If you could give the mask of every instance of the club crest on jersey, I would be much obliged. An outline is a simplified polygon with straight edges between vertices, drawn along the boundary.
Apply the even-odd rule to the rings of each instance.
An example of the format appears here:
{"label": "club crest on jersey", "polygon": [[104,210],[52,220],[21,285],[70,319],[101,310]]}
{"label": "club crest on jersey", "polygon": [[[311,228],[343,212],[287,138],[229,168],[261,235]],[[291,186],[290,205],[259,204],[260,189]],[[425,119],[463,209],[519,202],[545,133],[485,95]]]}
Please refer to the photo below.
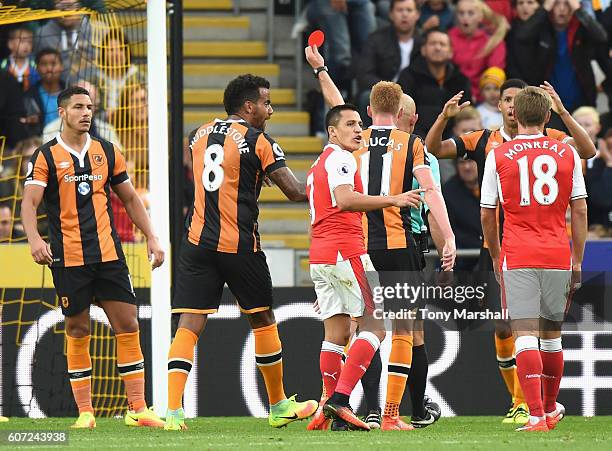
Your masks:
{"label": "club crest on jersey", "polygon": [[89,194],[89,193],[91,189],[89,183],[88,183],[84,181],[78,184],[78,191],[81,195],[85,196],[85,195]]}
{"label": "club crest on jersey", "polygon": [[99,154],[94,154],[93,157],[94,162],[97,166],[101,166],[104,162],[104,160],[103,155]]}
{"label": "club crest on jersey", "polygon": [[343,176],[346,176],[350,173],[348,165],[345,164],[341,166],[338,169],[339,174]]}

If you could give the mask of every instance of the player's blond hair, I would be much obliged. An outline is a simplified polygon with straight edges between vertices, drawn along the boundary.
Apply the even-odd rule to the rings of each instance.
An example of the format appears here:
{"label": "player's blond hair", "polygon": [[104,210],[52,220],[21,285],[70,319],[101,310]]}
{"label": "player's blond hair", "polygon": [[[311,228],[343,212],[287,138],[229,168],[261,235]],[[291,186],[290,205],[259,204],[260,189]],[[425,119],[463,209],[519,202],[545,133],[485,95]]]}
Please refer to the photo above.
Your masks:
{"label": "player's blond hair", "polygon": [[372,88],[370,95],[370,106],[373,113],[383,113],[398,114],[400,107],[400,103],[402,98],[403,92],[399,84],[387,81],[382,81],[375,84]]}
{"label": "player's blond hair", "polygon": [[575,110],[572,115],[574,119],[577,119],[577,117],[582,116],[590,116],[592,119],[596,124],[600,124],[600,118],[599,114],[595,108],[590,106],[582,106]]}
{"label": "player's blond hair", "polygon": [[515,115],[519,123],[524,126],[535,126],[542,125],[546,122],[547,116],[552,106],[552,101],[549,95],[540,87],[530,86],[518,92],[514,99],[514,109]]}
{"label": "player's blond hair", "polygon": [[414,115],[416,112],[416,106],[415,102],[412,97],[407,94],[403,93],[400,102],[400,108],[402,108],[405,115]]}

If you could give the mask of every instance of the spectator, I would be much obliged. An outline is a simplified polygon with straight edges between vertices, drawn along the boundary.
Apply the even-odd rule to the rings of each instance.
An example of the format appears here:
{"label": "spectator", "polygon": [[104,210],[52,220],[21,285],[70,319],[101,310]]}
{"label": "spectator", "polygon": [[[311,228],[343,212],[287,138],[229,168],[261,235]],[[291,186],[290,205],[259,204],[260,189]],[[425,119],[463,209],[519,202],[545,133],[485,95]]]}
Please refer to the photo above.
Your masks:
{"label": "spectator", "polygon": [[[122,148],[120,140],[116,132],[114,127],[103,119],[104,113],[100,106],[100,98],[98,94],[98,89],[92,84],[85,80],[79,80],[75,85],[85,88],[88,92],[94,107],[94,114],[93,121],[90,128],[89,134],[94,137],[105,139],[115,144]],[[62,121],[59,117],[46,125],[43,131],[43,142],[47,142],[54,138],[61,130]]]}
{"label": "spectator", "polygon": [[587,106],[583,106],[575,110],[572,115],[576,121],[583,127],[598,150],[604,145],[602,140],[598,143],[597,137],[601,130],[600,118],[599,114],[595,108]]}
{"label": "spectator", "polygon": [[23,231],[19,230],[14,224],[14,219],[11,208],[9,204],[0,204],[0,244],[5,244],[9,243],[14,240],[23,239],[25,235],[24,235]]}
{"label": "spectator", "polygon": [[419,18],[418,6],[415,0],[393,0],[390,7],[389,16],[391,24],[372,33],[365,44],[363,52],[359,59],[359,69],[356,75],[359,89],[358,104],[362,120],[369,122],[366,108],[369,103],[369,96],[371,87],[380,81],[385,80],[397,81],[401,71],[410,64],[419,53],[420,41],[416,33],[416,25]]}
{"label": "spectator", "polygon": [[454,12],[448,0],[425,0],[421,8],[421,12],[418,24],[425,31],[426,31],[432,28],[437,28],[443,31],[446,31],[453,26],[454,18]]}
{"label": "spectator", "polygon": [[597,156],[587,161],[585,180],[589,197],[587,198],[588,206],[589,232],[597,237],[612,236],[612,190],[612,129],[609,129],[604,136],[604,144],[600,147]]}
{"label": "spectator", "polygon": [[484,0],[485,4],[495,13],[503,17],[509,22],[513,19],[513,6],[511,0]]}
{"label": "spectator", "polygon": [[12,29],[9,33],[9,38],[7,44],[10,54],[8,57],[0,61],[0,69],[8,72],[14,77],[20,85],[24,93],[41,78],[36,70],[35,63],[32,57],[33,33],[31,29],[23,25]]}
{"label": "spectator", "polygon": [[[457,249],[477,249],[481,247],[482,233],[480,221],[480,193],[478,181],[478,172],[476,162],[471,160],[456,160],[457,173],[444,184],[442,189],[447,207],[450,222],[455,235]],[[464,262],[466,266],[462,266],[461,260],[457,261],[457,269],[469,270],[474,267],[469,267],[470,263]]]}
{"label": "spectator", "polygon": [[6,141],[5,146],[11,148],[19,141],[27,137],[25,128],[22,122],[25,114],[23,94],[18,83],[15,78],[5,71],[0,71],[0,136],[6,136]]}
{"label": "spectator", "polygon": [[[474,131],[483,129],[481,118],[475,107],[467,106],[457,114],[457,115],[454,119],[452,131],[452,136],[459,136]],[[454,160],[446,159],[439,160],[442,182],[444,184],[456,174],[456,165]]]}
{"label": "spectator", "polygon": [[[473,99],[480,101],[479,83],[482,73],[489,67],[498,67],[505,69],[506,48],[503,40],[507,29],[507,23],[503,17],[493,14],[487,6],[480,0],[459,0],[456,10],[456,26],[450,30],[449,34],[454,51],[453,62],[458,66],[460,71],[470,79]],[[482,27],[485,14],[496,25],[495,34],[489,35]]]}
{"label": "spectator", "polygon": [[[76,69],[80,65],[75,63],[83,57],[89,61],[93,60],[93,50],[91,46],[91,30],[88,17],[77,14],[50,20],[36,33],[35,46],[36,53],[46,48],[59,50],[65,72],[62,75],[64,80],[69,80],[70,76],[70,68],[74,65]],[[55,9],[66,11],[73,11],[81,8],[81,3],[77,0],[54,0]]]}
{"label": "spectator", "polygon": [[42,50],[37,54],[36,59],[37,70],[42,78],[29,89],[25,96],[26,120],[31,136],[35,135],[40,136],[45,126],[50,123],[59,118],[57,100],[59,93],[64,89],[65,85],[61,78],[63,70],[63,66],[60,52],[54,49],[47,48]]}
{"label": "spectator", "polygon": [[113,122],[119,134],[119,138],[123,144],[123,149],[127,160],[134,162],[135,168],[134,167],[135,175],[133,183],[137,189],[147,186],[146,179],[146,172],[148,169],[148,98],[147,91],[144,85],[136,84],[125,88],[121,94],[119,108],[113,116]]}
{"label": "spectator", "polygon": [[25,176],[27,169],[27,163],[34,150],[42,144],[39,138],[26,138],[16,144],[12,152],[5,149],[2,153],[0,150],[0,202],[10,199],[15,199],[21,195],[21,181]]}
{"label": "spectator", "polygon": [[452,62],[453,52],[448,34],[437,29],[429,29],[423,37],[423,44],[420,51],[422,57],[417,59],[408,67],[402,71],[398,80],[404,92],[410,95],[418,106],[420,114],[414,132],[424,137],[447,101],[459,91],[464,91],[464,99],[470,99],[470,85],[469,81]]}
{"label": "spectator", "polygon": [[483,128],[497,128],[501,127],[503,123],[501,111],[499,109],[500,93],[500,89],[506,79],[505,72],[501,69],[497,67],[491,67],[484,72],[480,80],[480,89],[483,102],[477,108],[479,114],[482,120],[482,124]]}
{"label": "spectator", "polygon": [[[114,222],[117,233],[121,242],[133,242],[137,241],[134,226],[122,202],[117,194],[111,190],[110,196]],[[134,177],[134,164],[132,161],[126,160],[126,169],[132,181]]]}
{"label": "spectator", "polygon": [[110,114],[119,107],[119,98],[123,89],[127,86],[138,81],[140,75],[137,66],[130,63],[130,54],[129,43],[121,29],[113,29],[106,34],[102,40],[99,57],[98,83],[103,93],[103,108]]}
{"label": "spectator", "polygon": [[545,0],[543,5],[524,23],[520,30],[516,30],[516,38],[521,42],[538,42],[537,65],[531,65],[543,67],[543,80],[549,80],[559,95],[566,108],[571,111],[582,105],[595,105],[597,92],[591,61],[596,55],[597,49],[607,44],[607,33],[598,22],[580,7],[579,0]]}
{"label": "spectator", "polygon": [[540,6],[537,0],[517,0],[516,5],[516,10],[517,16],[512,22],[512,26],[506,37],[507,59],[506,73],[508,78],[515,78],[524,80],[529,85],[539,86],[544,80],[544,67],[539,64],[534,64],[535,61],[539,61],[538,57],[539,53],[539,39],[537,35],[529,35],[524,32],[522,27],[529,26],[528,21],[536,12]]}
{"label": "spectator", "polygon": [[352,62],[352,53],[358,54],[362,52],[369,35],[376,27],[373,4],[368,0],[311,0],[307,12],[309,22],[318,26],[323,30],[326,36],[328,55],[329,72],[336,83],[342,85],[347,82],[349,76],[348,72]]}

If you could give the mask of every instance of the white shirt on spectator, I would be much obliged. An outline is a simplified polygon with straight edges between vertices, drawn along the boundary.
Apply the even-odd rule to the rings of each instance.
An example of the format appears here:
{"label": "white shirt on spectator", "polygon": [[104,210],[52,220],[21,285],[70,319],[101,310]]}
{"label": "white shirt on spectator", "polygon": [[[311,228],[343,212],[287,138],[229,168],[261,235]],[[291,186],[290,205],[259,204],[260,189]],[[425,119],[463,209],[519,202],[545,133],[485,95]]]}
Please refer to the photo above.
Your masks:
{"label": "white shirt on spectator", "polygon": [[407,41],[399,41],[401,60],[400,67],[398,72],[395,76],[393,80],[395,82],[397,81],[400,72],[404,69],[409,66],[412,52],[414,47],[414,39],[412,38]]}
{"label": "white shirt on spectator", "polygon": [[491,128],[493,129],[497,129],[501,127],[503,123],[503,118],[501,113],[497,107],[493,107],[486,103],[482,103],[476,108],[480,115],[483,128],[487,129]]}

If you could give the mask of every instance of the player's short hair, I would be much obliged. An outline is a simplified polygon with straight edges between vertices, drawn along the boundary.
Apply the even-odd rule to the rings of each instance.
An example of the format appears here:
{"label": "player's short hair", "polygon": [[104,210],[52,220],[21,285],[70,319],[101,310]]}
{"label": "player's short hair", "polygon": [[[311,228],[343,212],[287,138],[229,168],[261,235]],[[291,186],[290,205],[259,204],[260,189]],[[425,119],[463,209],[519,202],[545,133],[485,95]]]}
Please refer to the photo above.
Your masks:
{"label": "player's short hair", "polygon": [[526,82],[521,79],[515,78],[510,78],[512,79],[508,79],[501,85],[500,90],[500,95],[503,96],[505,90],[508,89],[513,88],[524,89],[528,86]]}
{"label": "player's short hair", "polygon": [[337,126],[340,120],[343,111],[354,111],[358,112],[357,107],[352,104],[346,103],[344,104],[338,105],[330,109],[327,113],[325,119],[325,125],[326,129],[331,126]]}
{"label": "player's short hair", "polygon": [[552,106],[552,101],[549,95],[542,89],[538,87],[529,86],[518,93],[514,99],[514,111],[517,119],[520,124],[526,126],[534,126],[543,125],[546,121],[547,116]]}
{"label": "player's short hair", "polygon": [[62,62],[61,53],[56,49],[48,47],[47,47],[42,49],[36,54],[35,61],[36,65],[38,65],[43,57],[49,55],[56,55],[60,62]]}
{"label": "player's short hair", "polygon": [[[396,4],[408,0],[391,0],[389,7],[389,11],[391,12]],[[421,10],[421,7],[418,1],[416,0],[412,0],[418,12],[419,11]]]}
{"label": "player's short hair", "polygon": [[58,96],[57,101],[58,107],[65,107],[68,102],[72,96],[77,95],[85,95],[90,96],[89,91],[82,87],[78,86],[70,86],[62,91]]}
{"label": "player's short hair", "polygon": [[223,101],[225,109],[228,115],[234,114],[238,113],[246,101],[257,102],[260,97],[259,88],[270,89],[270,84],[268,80],[262,77],[250,74],[246,74],[237,77],[229,82],[224,92],[224,96]]}
{"label": "player's short hair", "polygon": [[575,120],[578,116],[590,116],[592,119],[596,124],[600,124],[600,118],[599,114],[596,109],[590,106],[582,106],[575,110],[572,114]]}
{"label": "player's short hair", "polygon": [[465,120],[472,120],[476,119],[481,120],[481,115],[475,107],[471,106],[468,106],[463,109],[456,115],[454,119],[454,123],[456,124]]}
{"label": "player's short hair", "polygon": [[396,114],[398,113],[403,92],[400,85],[396,83],[387,81],[380,81],[372,87],[370,95],[370,105],[373,112],[380,113],[385,113]]}

